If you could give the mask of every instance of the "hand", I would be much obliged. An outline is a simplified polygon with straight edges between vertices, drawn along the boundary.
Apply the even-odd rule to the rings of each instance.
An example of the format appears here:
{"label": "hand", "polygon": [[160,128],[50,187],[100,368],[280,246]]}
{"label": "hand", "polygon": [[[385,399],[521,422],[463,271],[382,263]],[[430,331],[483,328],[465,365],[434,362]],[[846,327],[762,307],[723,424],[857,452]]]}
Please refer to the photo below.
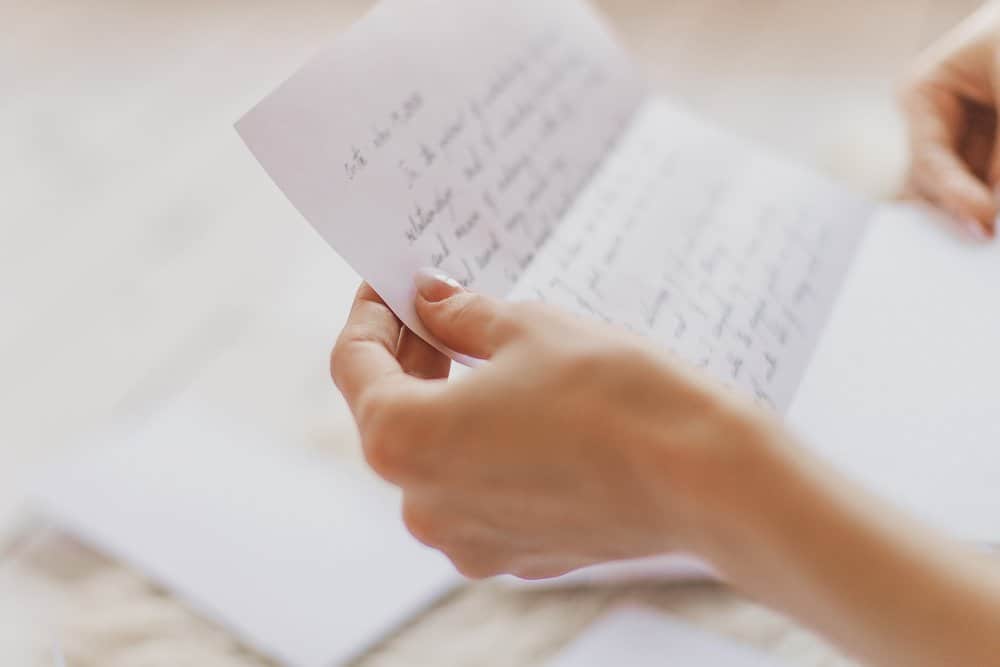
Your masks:
{"label": "hand", "polygon": [[416,308],[430,331],[453,350],[491,361],[459,381],[446,384],[450,360],[407,331],[367,284],[360,289],[349,320],[332,354],[332,373],[358,420],[366,457],[377,472],[403,488],[405,522],[417,538],[444,551],[464,574],[475,578],[509,572],[529,579],[555,576],[592,563],[683,550],[706,558],[734,586],[817,630],[847,652],[872,665],[993,665],[1000,650],[1000,581],[984,559],[939,538],[836,473],[801,448],[790,446],[781,429],[728,396],[716,392],[682,367],[630,335],[599,325],[582,322],[540,305],[502,303],[464,291],[455,282],[423,276]]}
{"label": "hand", "polygon": [[468,292],[445,277],[422,276],[416,308],[427,328],[452,350],[491,361],[459,381],[447,383],[449,360],[404,328],[369,286],[363,285],[332,356],[332,374],[355,414],[367,459],[376,472],[404,490],[403,519],[416,538],[447,553],[461,572],[473,578],[510,573],[526,578],[552,577],[592,563],[684,550],[697,553],[741,518],[755,474],[754,459],[776,439],[769,422],[731,397],[720,394],[696,376],[639,339],[613,328],[582,321],[539,304],[509,304]]}
{"label": "hand", "polygon": [[907,188],[910,193],[927,200],[953,216],[978,238],[992,238],[995,234],[998,209],[997,192],[1000,185],[1000,153],[998,149],[997,110],[1000,91],[1000,4],[990,2],[932,48],[919,59],[903,91],[902,99],[909,126],[911,154],[911,164]]}

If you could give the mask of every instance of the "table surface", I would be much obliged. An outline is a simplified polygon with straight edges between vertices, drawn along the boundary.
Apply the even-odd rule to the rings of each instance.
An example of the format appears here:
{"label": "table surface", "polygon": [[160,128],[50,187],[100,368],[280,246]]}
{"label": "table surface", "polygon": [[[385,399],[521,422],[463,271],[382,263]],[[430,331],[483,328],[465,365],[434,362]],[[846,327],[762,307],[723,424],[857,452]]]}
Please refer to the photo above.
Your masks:
{"label": "table surface", "polygon": [[[249,420],[274,437],[301,447],[355,452],[357,439],[344,406],[326,376],[327,351],[345,315],[357,278],[310,230],[251,160],[230,126],[241,114],[365,10],[368,1],[290,0],[286,2],[205,0],[139,3],[122,0],[9,0],[0,4],[0,84],[0,146],[0,283],[5,314],[0,333],[0,664],[50,665],[52,644],[60,643],[70,665],[256,665],[269,663],[132,571],[27,518],[19,500],[32,471],[74,450],[82,435],[123,418],[151,415],[182,393],[227,418]],[[599,1],[657,87],[716,121],[875,195],[891,191],[905,159],[900,127],[892,106],[892,86],[914,53],[978,4],[969,0],[755,0]],[[800,666],[851,664],[795,625],[715,585],[619,587],[548,592],[507,590],[487,583],[468,586],[429,610],[360,660],[360,665],[539,664],[610,603],[623,599],[643,600],[693,622],[760,646]]]}

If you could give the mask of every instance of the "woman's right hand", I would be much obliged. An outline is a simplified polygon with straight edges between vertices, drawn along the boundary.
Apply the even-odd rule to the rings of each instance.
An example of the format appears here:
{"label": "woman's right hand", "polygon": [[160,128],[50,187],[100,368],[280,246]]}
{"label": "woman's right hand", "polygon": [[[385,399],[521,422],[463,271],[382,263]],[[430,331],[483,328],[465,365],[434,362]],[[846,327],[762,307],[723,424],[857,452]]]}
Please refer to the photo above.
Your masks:
{"label": "woman's right hand", "polygon": [[926,200],[952,216],[974,236],[982,239],[995,237],[1000,183],[1000,151],[998,147],[997,112],[1000,89],[1000,3],[992,2],[987,4],[932,47],[918,59],[902,91],[902,102],[909,126],[911,158],[907,189],[909,194]]}

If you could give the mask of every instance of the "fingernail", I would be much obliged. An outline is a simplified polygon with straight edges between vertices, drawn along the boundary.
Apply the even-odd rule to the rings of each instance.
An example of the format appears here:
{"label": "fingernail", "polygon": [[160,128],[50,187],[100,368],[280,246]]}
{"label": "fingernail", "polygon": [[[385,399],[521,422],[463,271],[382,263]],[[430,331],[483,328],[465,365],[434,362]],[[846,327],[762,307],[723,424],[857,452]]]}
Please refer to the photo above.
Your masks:
{"label": "fingernail", "polygon": [[418,292],[424,299],[430,302],[438,302],[449,298],[463,291],[461,284],[438,269],[425,268],[418,271],[415,277],[415,284]]}
{"label": "fingernail", "polygon": [[988,241],[992,236],[987,230],[982,223],[974,219],[966,219],[961,222],[967,231],[976,241]]}

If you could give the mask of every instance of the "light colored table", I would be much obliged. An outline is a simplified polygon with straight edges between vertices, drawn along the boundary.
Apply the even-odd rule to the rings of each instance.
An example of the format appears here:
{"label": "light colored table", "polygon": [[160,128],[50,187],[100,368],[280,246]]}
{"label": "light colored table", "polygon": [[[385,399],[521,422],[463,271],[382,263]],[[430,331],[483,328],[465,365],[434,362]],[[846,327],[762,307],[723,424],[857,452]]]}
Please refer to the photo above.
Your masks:
{"label": "light colored table", "polygon": [[[0,3],[0,184],[0,290],[4,311],[0,336],[0,519],[6,536],[0,558],[0,664],[47,666],[52,642],[61,642],[71,666],[252,665],[266,663],[131,571],[42,526],[25,522],[17,501],[32,470],[71,450],[81,435],[124,416],[150,414],[179,393],[195,394],[212,411],[236,419],[254,417],[271,436],[296,446],[334,448],[352,456],[356,438],[344,407],[326,377],[326,353],[345,314],[356,278],[314,235],[257,168],[231,130],[231,122],[365,9],[367,1],[291,0],[286,2],[205,0],[136,3],[123,0],[8,0]],[[876,194],[890,191],[903,161],[899,126],[891,107],[892,83],[914,51],[977,4],[969,0],[676,0],[606,0],[601,3],[658,86],[719,122]],[[845,665],[816,639],[777,616],[712,585],[513,593],[487,584],[468,587],[436,606],[362,660],[363,665],[505,665],[539,663],[614,599],[639,598],[691,620],[767,648],[799,665]]]}

